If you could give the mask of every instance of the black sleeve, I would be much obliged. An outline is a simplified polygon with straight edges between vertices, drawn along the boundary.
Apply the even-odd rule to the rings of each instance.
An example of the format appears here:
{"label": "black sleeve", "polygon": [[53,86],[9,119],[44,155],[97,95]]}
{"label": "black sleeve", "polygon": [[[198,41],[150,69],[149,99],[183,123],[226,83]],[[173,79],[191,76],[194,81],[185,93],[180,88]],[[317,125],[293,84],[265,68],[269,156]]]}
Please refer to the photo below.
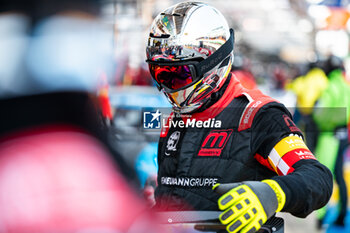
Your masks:
{"label": "black sleeve", "polygon": [[252,157],[257,153],[264,157],[266,159],[274,146],[283,138],[291,134],[298,134],[299,136],[303,136],[301,132],[294,123],[291,118],[291,115],[287,109],[281,104],[273,102],[266,105],[262,107],[254,118],[251,130],[252,130],[251,145]]}
{"label": "black sleeve", "polygon": [[[333,182],[332,175],[329,169],[316,160],[310,159],[299,161],[293,165],[294,171],[288,175],[282,176],[275,176],[272,179],[278,182],[286,195],[286,202],[282,211],[290,213],[298,217],[305,217],[313,211],[322,207],[329,201],[332,192]],[[281,104],[273,103],[266,106],[258,112],[252,126],[252,150],[254,154],[258,153],[266,159],[274,146],[283,138],[291,134],[297,134],[303,136],[299,129],[295,126],[287,109]]]}
{"label": "black sleeve", "polygon": [[316,160],[301,160],[292,167],[296,170],[285,176],[278,176],[271,178],[274,180],[279,183],[279,184],[286,195],[286,202],[282,211],[291,213],[293,215],[299,217],[305,217],[313,211],[322,207],[327,204],[332,194],[333,182],[332,175],[329,169]]}

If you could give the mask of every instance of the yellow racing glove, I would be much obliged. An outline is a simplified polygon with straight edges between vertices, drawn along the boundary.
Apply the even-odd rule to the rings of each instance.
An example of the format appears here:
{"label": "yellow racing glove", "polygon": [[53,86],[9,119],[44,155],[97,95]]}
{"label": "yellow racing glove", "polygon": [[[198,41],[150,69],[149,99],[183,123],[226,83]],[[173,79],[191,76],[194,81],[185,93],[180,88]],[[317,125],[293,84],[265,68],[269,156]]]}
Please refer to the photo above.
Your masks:
{"label": "yellow racing glove", "polygon": [[[226,225],[227,232],[234,233],[238,232],[243,233],[249,232],[250,233],[255,232],[260,229],[263,224],[272,216],[277,212],[281,211],[284,206],[286,198],[285,194],[277,182],[273,180],[265,180],[261,181],[249,181],[240,183],[226,184],[216,184],[212,189],[223,195],[219,198],[218,203],[219,209],[223,211],[219,218],[222,224]],[[230,189],[227,193],[226,191]]]}

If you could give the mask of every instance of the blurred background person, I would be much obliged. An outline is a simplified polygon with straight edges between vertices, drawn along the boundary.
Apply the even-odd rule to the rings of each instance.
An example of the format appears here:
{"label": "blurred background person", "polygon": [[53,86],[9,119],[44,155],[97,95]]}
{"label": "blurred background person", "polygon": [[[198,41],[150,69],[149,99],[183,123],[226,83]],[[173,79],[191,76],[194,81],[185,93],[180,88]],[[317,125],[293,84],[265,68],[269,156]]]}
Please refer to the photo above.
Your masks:
{"label": "blurred background person", "polygon": [[[321,94],[318,100],[315,108],[313,112],[313,117],[319,130],[315,151],[319,160],[329,168],[330,168],[338,185],[339,191],[338,215],[335,221],[335,225],[344,226],[345,224],[345,219],[347,212],[347,203],[348,201],[347,186],[344,179],[344,171],[343,166],[344,162],[344,153],[348,145],[347,136],[347,125],[349,121],[350,105],[350,85],[345,81],[343,61],[339,58],[331,55],[325,62],[324,69],[329,81],[326,89]],[[319,224],[322,225],[325,213],[324,208],[318,211]]]}
{"label": "blurred background person", "polygon": [[[326,165],[332,172],[339,188],[339,197],[337,218],[334,223],[338,226],[344,226],[345,217],[347,212],[347,188],[344,177],[343,163],[345,151],[348,145],[347,140],[346,126],[349,118],[348,112],[350,108],[349,101],[350,91],[349,86],[345,80],[343,62],[340,58],[333,56],[329,56],[327,60],[319,61],[310,64],[310,69],[304,76],[300,76],[287,85],[296,95],[297,99],[297,107],[294,117],[302,127],[305,133],[308,146],[317,156],[320,162]],[[325,219],[327,208],[325,207],[317,211],[317,228],[321,230]]]}
{"label": "blurred background person", "polygon": [[[112,29],[104,27],[99,18],[100,2],[92,0],[66,0],[60,1],[42,0],[12,1],[1,1],[0,10],[0,122],[0,232],[144,232],[157,231],[157,226],[146,211],[146,206],[135,191],[138,184],[134,171],[118,153],[104,119],[112,117],[111,113],[102,109],[108,107],[109,99],[102,101],[98,94],[98,84],[102,75],[108,74],[113,63],[111,53]],[[103,93],[104,98],[109,95]]]}
{"label": "blurred background person", "polygon": [[296,108],[293,116],[298,125],[302,128],[305,133],[307,144],[310,150],[314,152],[316,146],[318,133],[318,129],[316,124],[312,116],[316,102],[320,97],[328,85],[328,79],[324,71],[320,68],[321,62],[310,63],[310,68],[305,75],[300,76],[296,78],[291,82],[287,84],[286,88],[294,92],[296,97]]}

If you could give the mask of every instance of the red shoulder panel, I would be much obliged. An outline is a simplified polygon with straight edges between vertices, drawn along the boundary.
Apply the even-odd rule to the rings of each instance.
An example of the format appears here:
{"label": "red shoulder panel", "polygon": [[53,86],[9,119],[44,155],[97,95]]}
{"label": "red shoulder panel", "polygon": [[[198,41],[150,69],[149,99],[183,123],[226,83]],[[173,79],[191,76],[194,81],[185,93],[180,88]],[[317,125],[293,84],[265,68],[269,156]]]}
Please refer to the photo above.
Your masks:
{"label": "red shoulder panel", "polygon": [[276,100],[270,97],[263,94],[260,90],[255,89],[253,90],[245,90],[247,91],[241,94],[245,95],[248,99],[249,103],[246,107],[241,117],[239,126],[238,131],[246,130],[246,129],[250,128],[253,122],[253,120],[255,116],[261,107],[268,103],[273,102],[277,102]]}

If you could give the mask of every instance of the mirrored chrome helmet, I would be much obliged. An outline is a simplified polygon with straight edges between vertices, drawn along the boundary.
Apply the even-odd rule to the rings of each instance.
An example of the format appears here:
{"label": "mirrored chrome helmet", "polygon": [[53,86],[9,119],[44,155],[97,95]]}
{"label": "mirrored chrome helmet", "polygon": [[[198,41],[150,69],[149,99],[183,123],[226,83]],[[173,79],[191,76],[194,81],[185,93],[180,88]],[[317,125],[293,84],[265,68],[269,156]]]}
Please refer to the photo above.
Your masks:
{"label": "mirrored chrome helmet", "polygon": [[163,91],[173,106],[175,111],[182,113],[191,113],[198,109],[210,99],[211,94],[219,90],[229,74],[233,58],[234,34],[232,29],[229,29],[227,22],[221,13],[216,9],[206,4],[197,2],[183,2],[166,9],[155,18],[152,24],[146,51],[150,72],[159,89]]}

